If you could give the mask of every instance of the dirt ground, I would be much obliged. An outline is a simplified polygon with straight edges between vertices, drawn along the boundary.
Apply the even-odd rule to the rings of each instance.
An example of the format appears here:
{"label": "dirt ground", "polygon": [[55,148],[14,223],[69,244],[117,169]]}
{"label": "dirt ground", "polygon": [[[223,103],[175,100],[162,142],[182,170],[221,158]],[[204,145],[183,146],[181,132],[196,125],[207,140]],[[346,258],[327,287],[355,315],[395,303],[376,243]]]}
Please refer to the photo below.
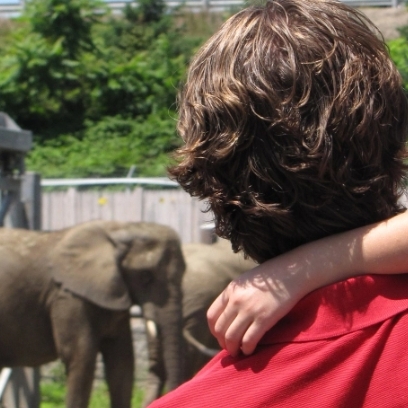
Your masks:
{"label": "dirt ground", "polygon": [[386,40],[397,38],[399,34],[396,28],[408,25],[408,9],[403,5],[398,6],[400,7],[395,8],[387,7],[365,8],[359,9],[370,18],[373,23],[379,28],[383,35]]}

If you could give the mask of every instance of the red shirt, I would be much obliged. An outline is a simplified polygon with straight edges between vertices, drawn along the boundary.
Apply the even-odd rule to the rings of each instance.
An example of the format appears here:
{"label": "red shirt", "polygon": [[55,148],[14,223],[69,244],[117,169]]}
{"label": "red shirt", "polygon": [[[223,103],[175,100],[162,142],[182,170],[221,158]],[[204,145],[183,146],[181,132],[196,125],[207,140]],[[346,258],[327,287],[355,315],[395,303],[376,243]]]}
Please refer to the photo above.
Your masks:
{"label": "red shirt", "polygon": [[280,407],[285,408],[375,408],[408,408],[408,275],[384,276],[359,277],[322,288],[305,297],[292,311],[267,333],[253,355],[233,358],[224,350],[211,360],[193,379],[151,404],[148,408],[218,408],[222,407],[237,408]]}

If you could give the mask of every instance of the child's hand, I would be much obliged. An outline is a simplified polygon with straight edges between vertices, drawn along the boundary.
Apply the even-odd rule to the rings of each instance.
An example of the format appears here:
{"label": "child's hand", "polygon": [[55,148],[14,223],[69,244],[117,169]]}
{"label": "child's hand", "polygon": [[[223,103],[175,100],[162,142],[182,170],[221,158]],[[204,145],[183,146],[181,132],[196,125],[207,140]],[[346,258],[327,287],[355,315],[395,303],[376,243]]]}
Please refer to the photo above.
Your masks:
{"label": "child's hand", "polygon": [[408,222],[408,211],[388,220],[311,242],[272,259],[245,273],[233,281],[229,285],[214,302],[207,313],[210,330],[217,339],[220,345],[233,355],[237,355],[240,350],[245,354],[251,354],[262,337],[281,318],[306,294],[318,288],[355,275],[371,273],[388,274],[406,273],[408,260],[407,230]]}
{"label": "child's hand", "polygon": [[207,313],[208,322],[211,332],[217,339],[221,347],[227,350],[232,356],[236,356],[240,350],[247,355],[252,354],[261,337],[282,318],[306,293],[301,283],[308,278],[300,276],[294,271],[280,271],[284,279],[273,275],[273,269],[268,265],[272,264],[275,268],[277,262],[272,260],[265,263],[245,273],[231,282],[212,304]]}

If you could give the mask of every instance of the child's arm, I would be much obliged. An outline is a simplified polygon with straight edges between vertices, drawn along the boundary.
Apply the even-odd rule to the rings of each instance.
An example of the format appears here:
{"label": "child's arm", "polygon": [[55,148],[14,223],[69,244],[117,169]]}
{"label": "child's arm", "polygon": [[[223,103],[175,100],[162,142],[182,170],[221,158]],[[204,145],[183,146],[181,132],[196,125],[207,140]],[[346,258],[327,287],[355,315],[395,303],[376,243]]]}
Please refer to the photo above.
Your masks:
{"label": "child's arm", "polygon": [[230,283],[208,310],[207,316],[211,332],[215,335],[221,346],[233,355],[237,355],[240,349],[244,354],[251,354],[262,336],[304,296],[317,288],[357,275],[366,274],[396,274],[408,272],[408,211],[386,221],[349,231],[306,244],[268,261],[245,273]]}

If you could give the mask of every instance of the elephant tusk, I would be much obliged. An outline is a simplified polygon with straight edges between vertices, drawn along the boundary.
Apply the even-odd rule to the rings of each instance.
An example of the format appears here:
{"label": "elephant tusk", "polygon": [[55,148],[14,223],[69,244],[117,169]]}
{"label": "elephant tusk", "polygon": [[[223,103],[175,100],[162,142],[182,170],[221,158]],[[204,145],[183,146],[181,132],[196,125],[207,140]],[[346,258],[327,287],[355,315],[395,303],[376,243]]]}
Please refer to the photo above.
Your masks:
{"label": "elephant tusk", "polygon": [[146,330],[147,330],[150,337],[153,338],[157,338],[158,333],[157,328],[156,322],[150,319],[147,319],[146,322]]}
{"label": "elephant tusk", "polygon": [[219,353],[220,350],[216,349],[212,349],[207,347],[192,336],[187,330],[183,330],[183,335],[186,341],[201,352],[203,354],[207,356],[212,357]]}

